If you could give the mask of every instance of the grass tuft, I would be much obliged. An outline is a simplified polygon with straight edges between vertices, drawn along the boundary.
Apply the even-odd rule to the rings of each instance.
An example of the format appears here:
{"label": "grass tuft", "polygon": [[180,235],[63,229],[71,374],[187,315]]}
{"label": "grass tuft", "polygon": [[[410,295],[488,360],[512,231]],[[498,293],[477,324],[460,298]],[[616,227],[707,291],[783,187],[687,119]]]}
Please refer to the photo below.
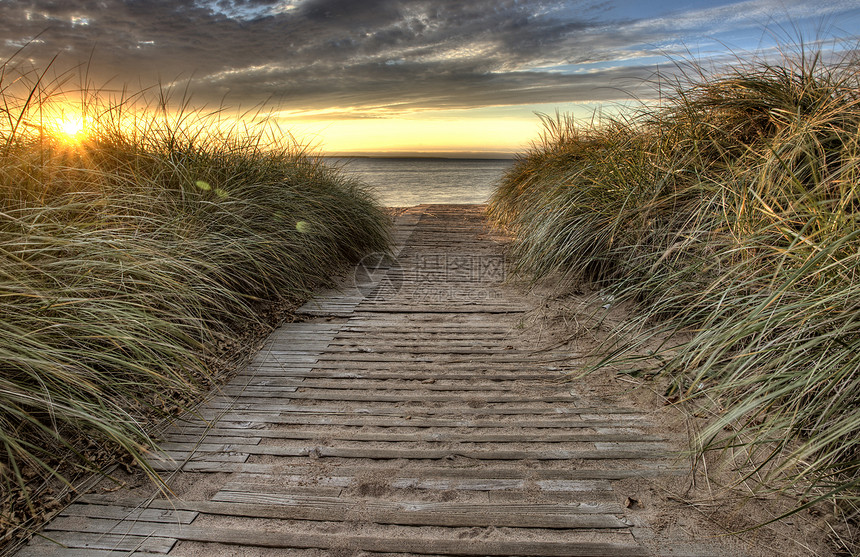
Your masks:
{"label": "grass tuft", "polygon": [[852,514],[860,493],[860,266],[860,61],[852,49],[842,59],[801,48],[777,62],[760,59],[739,63],[719,73],[687,71],[658,105],[644,105],[635,113],[594,126],[578,126],[571,117],[544,118],[544,136],[505,176],[491,200],[489,215],[515,235],[514,254],[520,269],[540,276],[559,271],[573,280],[582,280],[636,306],[636,317],[617,332],[624,343],[604,347],[600,365],[632,360],[643,345],[662,338],[665,364],[659,370],[671,378],[675,394],[707,404],[716,417],[700,438],[701,449],[745,450],[755,465],[744,474],[760,479],[762,488],[798,494],[806,502],[830,497]]}
{"label": "grass tuft", "polygon": [[388,219],[366,188],[326,166],[271,125],[248,126],[215,112],[192,112],[186,102],[172,103],[164,91],[114,101],[84,90],[85,105],[76,107],[87,128],[73,137],[61,134],[56,107],[68,101],[60,82],[38,73],[14,69],[8,63],[0,68],[0,417],[0,515],[6,528],[21,527],[22,516],[35,513],[29,491],[41,481],[69,481],[77,470],[91,471],[98,453],[126,453],[143,466],[154,445],[150,436],[152,421],[172,415],[213,384],[218,371],[217,348],[249,328],[264,326],[264,311],[273,304],[294,304],[366,252],[386,249]]}

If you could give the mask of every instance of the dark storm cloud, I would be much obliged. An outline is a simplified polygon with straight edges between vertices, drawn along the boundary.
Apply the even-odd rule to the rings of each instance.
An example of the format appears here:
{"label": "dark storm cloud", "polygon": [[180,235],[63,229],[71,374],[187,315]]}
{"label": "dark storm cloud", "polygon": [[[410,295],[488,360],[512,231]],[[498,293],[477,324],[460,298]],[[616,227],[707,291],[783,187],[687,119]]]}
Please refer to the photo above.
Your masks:
{"label": "dark storm cloud", "polygon": [[92,55],[91,74],[99,85],[145,84],[191,78],[195,99],[210,102],[253,103],[269,98],[290,109],[322,109],[340,107],[399,110],[544,103],[618,98],[617,78],[645,78],[650,70],[645,64],[627,63],[586,73],[559,70],[564,65],[610,61],[633,57],[639,45],[663,41],[684,24],[677,19],[669,23],[619,15],[608,2],[585,0],[474,0],[467,2],[448,0],[223,0],[184,2],[163,0],[35,1],[0,1],[0,57],[5,59],[29,40],[38,37],[15,60],[43,64],[60,51],[59,67],[83,63]]}

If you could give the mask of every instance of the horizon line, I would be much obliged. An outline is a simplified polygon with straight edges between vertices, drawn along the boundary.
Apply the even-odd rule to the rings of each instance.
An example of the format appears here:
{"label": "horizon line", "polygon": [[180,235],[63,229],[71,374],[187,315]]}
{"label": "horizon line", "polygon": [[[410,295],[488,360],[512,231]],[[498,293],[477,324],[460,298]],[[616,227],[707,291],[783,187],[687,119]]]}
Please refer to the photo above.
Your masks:
{"label": "horizon line", "polygon": [[413,158],[436,159],[476,159],[499,160],[512,160],[516,158],[517,153],[505,151],[405,151],[374,151],[322,152],[318,155],[327,158]]}

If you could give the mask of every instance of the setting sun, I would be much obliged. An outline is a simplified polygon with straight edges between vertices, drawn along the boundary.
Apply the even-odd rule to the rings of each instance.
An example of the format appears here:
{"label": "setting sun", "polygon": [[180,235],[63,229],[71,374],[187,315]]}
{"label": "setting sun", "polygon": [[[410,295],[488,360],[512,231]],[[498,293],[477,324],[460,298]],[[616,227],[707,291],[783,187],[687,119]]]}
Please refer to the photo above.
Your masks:
{"label": "setting sun", "polygon": [[83,119],[79,116],[73,115],[63,115],[57,118],[53,127],[56,134],[60,139],[69,142],[78,142],[83,138],[85,131],[85,127]]}

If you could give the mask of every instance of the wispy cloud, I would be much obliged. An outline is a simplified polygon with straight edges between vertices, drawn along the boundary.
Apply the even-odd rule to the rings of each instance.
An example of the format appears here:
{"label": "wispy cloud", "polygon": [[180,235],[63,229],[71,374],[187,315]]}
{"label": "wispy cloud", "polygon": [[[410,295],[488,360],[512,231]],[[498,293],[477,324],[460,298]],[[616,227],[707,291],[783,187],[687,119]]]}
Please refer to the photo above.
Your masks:
{"label": "wispy cloud", "polygon": [[175,0],[104,0],[97,4],[86,1],[14,1],[0,2],[0,32],[5,40],[0,57],[7,57],[20,45],[38,35],[41,43],[28,46],[25,56],[41,64],[62,50],[61,63],[72,65],[94,58],[90,74],[102,82],[152,83],[192,78],[193,96],[201,102],[256,103],[267,99],[293,114],[327,113],[349,118],[425,110],[616,99],[623,96],[618,87],[639,83],[653,73],[655,57],[710,36],[722,41],[741,29],[750,29],[773,20],[800,22],[831,17],[836,24],[859,20],[860,0],[811,3],[805,0],[759,0],[707,2],[622,3],[597,0],[471,0],[199,0],[192,3]]}

